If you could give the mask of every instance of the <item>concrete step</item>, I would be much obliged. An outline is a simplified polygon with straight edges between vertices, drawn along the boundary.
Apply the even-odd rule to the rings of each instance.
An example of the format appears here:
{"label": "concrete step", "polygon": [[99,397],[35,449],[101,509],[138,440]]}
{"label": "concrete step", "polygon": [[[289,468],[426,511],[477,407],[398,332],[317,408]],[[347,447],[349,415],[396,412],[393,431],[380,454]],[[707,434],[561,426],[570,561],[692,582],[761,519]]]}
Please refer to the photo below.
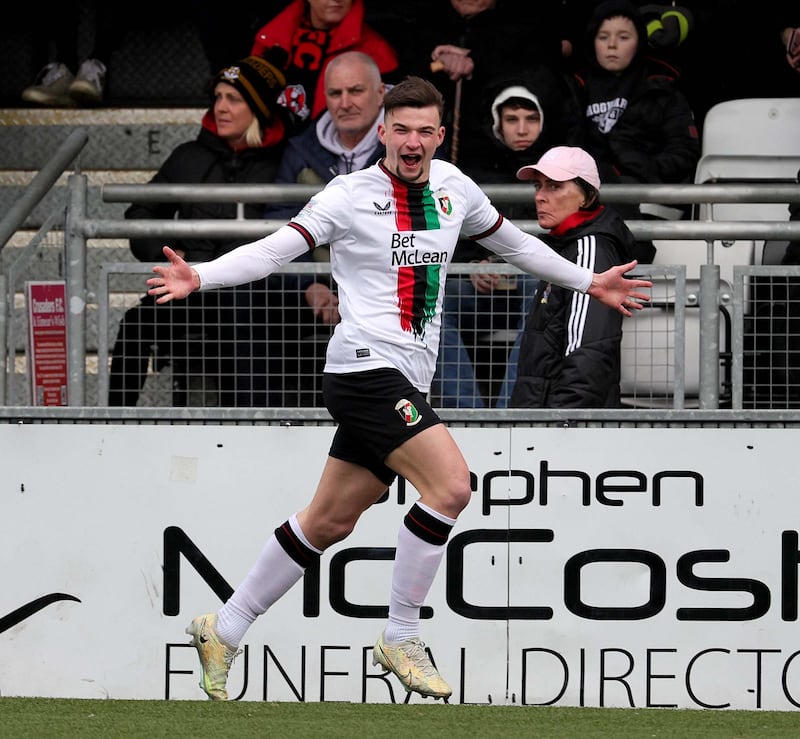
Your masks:
{"label": "concrete step", "polygon": [[[89,187],[87,206],[90,218],[122,219],[127,203],[102,203],[101,188],[105,183],[147,183],[174,148],[197,137],[205,108],[105,108],[91,110],[29,109],[0,109],[0,213],[6,212],[22,195],[26,187],[44,164],[51,159],[64,140],[76,129],[85,128],[88,132],[88,141],[72,167],[88,175]],[[66,204],[67,171],[32,212],[22,227],[28,229],[38,228],[49,215]]]}
{"label": "concrete step", "polygon": [[0,171],[38,170],[48,161],[71,132],[77,128],[88,129],[89,141],[75,163],[83,170],[156,170],[178,144],[196,138],[199,131],[204,108],[100,108],[89,110],[40,109],[7,109],[0,109]]}

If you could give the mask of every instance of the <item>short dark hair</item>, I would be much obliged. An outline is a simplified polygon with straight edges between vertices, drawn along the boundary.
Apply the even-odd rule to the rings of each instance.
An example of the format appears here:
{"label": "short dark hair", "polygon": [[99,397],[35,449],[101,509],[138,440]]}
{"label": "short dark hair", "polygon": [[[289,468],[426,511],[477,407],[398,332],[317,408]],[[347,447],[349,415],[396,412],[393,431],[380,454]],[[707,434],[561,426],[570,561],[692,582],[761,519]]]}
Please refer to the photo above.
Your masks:
{"label": "short dark hair", "polygon": [[386,94],[384,100],[384,111],[385,115],[396,108],[405,107],[419,108],[434,107],[438,108],[440,121],[444,112],[444,102],[442,94],[433,84],[422,78],[414,76],[409,76],[391,88]]}

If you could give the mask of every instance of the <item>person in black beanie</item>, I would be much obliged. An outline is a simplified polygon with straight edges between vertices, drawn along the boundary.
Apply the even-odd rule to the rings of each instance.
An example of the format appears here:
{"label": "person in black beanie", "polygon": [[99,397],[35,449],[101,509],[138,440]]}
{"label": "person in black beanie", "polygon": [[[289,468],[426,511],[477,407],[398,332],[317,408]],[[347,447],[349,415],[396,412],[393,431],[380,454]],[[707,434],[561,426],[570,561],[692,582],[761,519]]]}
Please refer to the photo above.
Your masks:
{"label": "person in black beanie", "polygon": [[[112,353],[109,399],[110,406],[136,406],[151,357],[157,370],[170,363],[173,373],[173,405],[217,405],[247,407],[281,404],[276,376],[267,389],[267,325],[272,315],[280,315],[284,304],[268,305],[267,300],[284,301],[288,293],[308,288],[297,276],[291,285],[288,276],[275,275],[269,279],[279,282],[267,294],[265,281],[206,295],[198,295],[165,311],[156,309],[155,300],[147,295],[124,315]],[[277,101],[286,83],[281,67],[261,57],[247,57],[217,72],[209,86],[213,101],[203,117],[198,137],[175,148],[149,182],[169,184],[258,184],[274,182],[292,119]],[[127,219],[235,219],[237,203],[183,202],[134,203],[124,213]],[[212,259],[244,242],[240,239],[217,239],[194,235],[176,241],[177,247],[190,262]],[[162,237],[139,237],[129,241],[134,256],[144,262],[163,261]],[[185,373],[193,355],[203,355],[202,388],[193,394]],[[263,219],[264,203],[245,203],[244,217]],[[306,299],[316,292],[306,292]]]}
{"label": "person in black beanie", "polygon": [[218,83],[223,82],[235,88],[246,102],[260,125],[266,129],[283,127],[288,115],[286,109],[278,103],[278,98],[282,93],[286,85],[286,79],[281,67],[263,57],[249,56],[234,64],[221,69],[212,80],[212,90]]}

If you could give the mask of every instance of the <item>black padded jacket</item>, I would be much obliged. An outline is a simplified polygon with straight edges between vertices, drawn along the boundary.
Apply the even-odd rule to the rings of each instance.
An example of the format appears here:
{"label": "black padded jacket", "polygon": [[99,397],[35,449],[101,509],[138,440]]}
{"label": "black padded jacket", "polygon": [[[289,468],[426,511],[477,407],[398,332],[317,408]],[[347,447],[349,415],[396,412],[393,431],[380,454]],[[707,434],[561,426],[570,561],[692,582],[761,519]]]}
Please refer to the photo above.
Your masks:
{"label": "black padded jacket", "polygon": [[[519,355],[517,380],[510,401],[511,407],[594,408],[618,407],[620,403],[620,350],[623,315],[584,294],[541,281],[525,326]],[[631,259],[634,237],[617,212],[606,206],[601,206],[589,215],[582,212],[569,218],[553,233],[542,237],[561,255],[596,272],[602,272],[614,265],[625,263]]]}

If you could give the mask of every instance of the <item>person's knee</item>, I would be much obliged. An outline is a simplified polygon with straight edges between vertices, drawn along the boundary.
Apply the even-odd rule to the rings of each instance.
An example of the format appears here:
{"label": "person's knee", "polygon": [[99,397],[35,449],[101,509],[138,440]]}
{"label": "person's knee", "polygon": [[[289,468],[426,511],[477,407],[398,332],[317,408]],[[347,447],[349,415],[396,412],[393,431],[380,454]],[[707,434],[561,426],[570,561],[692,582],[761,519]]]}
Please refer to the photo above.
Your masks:
{"label": "person's knee", "polygon": [[472,493],[469,470],[465,467],[463,471],[449,476],[446,485],[441,488],[434,493],[435,500],[430,501],[431,507],[452,518],[456,518],[469,503]]}
{"label": "person's knee", "polygon": [[353,531],[355,520],[351,521],[339,518],[328,518],[324,519],[312,518],[306,518],[301,524],[304,533],[311,544],[323,552],[330,546],[343,540]]}
{"label": "person's knee", "polygon": [[471,476],[469,470],[465,467],[463,475],[454,481],[452,496],[455,505],[459,507],[459,512],[467,506],[471,498],[472,493],[471,482]]}

